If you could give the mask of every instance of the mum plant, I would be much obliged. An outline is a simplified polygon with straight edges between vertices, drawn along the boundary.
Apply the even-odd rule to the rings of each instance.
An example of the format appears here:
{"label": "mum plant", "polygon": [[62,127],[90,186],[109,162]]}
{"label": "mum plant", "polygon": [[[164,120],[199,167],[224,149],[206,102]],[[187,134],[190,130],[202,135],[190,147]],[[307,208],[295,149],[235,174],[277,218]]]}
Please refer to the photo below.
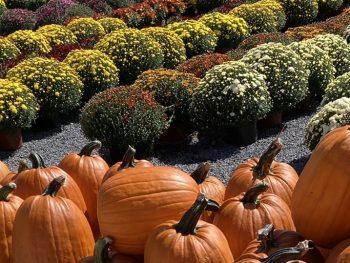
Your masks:
{"label": "mum plant", "polygon": [[346,124],[350,124],[349,122],[350,102],[350,98],[346,97],[343,97],[328,103],[321,108],[311,119],[307,125],[305,131],[305,135],[304,142],[309,149],[312,150],[314,149],[322,137],[332,130],[336,128]]}
{"label": "mum plant", "polygon": [[348,72],[344,74],[340,76],[339,76],[331,82],[329,84],[326,88],[324,94],[323,99],[321,105],[324,105],[328,103],[336,100],[343,97],[347,97],[350,98],[350,72]]}
{"label": "mum plant", "polygon": [[57,118],[57,114],[62,113],[67,113],[79,107],[83,88],[83,84],[80,80],[78,74],[71,68],[67,64],[59,62],[53,59],[37,57],[25,60],[7,72],[6,78],[15,81],[21,82],[31,89],[37,99],[40,106],[39,116],[49,118]]}
{"label": "mum plant", "polygon": [[37,22],[37,18],[35,12],[29,10],[23,9],[19,9],[15,8],[17,9],[7,9],[1,14],[0,19],[0,30],[2,34],[6,34],[6,35],[14,32],[18,30],[33,30],[35,27]]}
{"label": "mum plant", "polygon": [[166,68],[173,69],[179,64],[186,60],[186,49],[184,44],[181,38],[175,33],[169,29],[161,27],[149,27],[141,30],[141,31],[154,39],[154,40],[161,45],[162,50],[164,54],[164,67]]}
{"label": "mum plant", "polygon": [[59,45],[66,45],[75,44],[77,43],[77,39],[73,32],[71,31],[67,28],[61,25],[57,25],[53,24],[52,25],[48,25],[40,27],[36,32],[40,33],[41,34],[47,39],[49,43],[52,48]]}
{"label": "mum plant", "polygon": [[264,75],[273,103],[273,111],[281,111],[293,108],[308,95],[308,78],[310,73],[301,57],[291,49],[279,43],[268,43],[256,47],[250,50],[241,60],[249,65],[260,73]]}
{"label": "mum plant", "polygon": [[72,31],[75,36],[77,37],[78,41],[89,38],[96,37],[100,38],[104,36],[105,35],[105,31],[102,25],[97,21],[92,18],[76,18],[78,19],[74,19],[68,23],[67,28]]}
{"label": "mum plant", "polygon": [[178,34],[185,44],[187,56],[190,57],[204,53],[209,53],[214,51],[216,47],[218,39],[214,32],[208,27],[203,23],[198,21],[192,20],[187,20],[185,21],[172,23],[167,26],[168,28]]}
{"label": "mum plant", "polygon": [[80,49],[74,50],[68,54],[67,58],[64,61],[79,74],[80,78],[84,85],[83,100],[86,101],[91,98],[94,94],[102,91],[108,88],[113,87],[118,85],[119,81],[119,71],[110,58],[105,54],[97,50],[87,50]]}
{"label": "mum plant", "polygon": [[238,61],[231,61],[216,66],[209,70],[199,84],[194,90],[192,101],[190,105],[190,116],[198,129],[203,130],[208,130],[214,133],[224,129],[240,125],[247,122],[256,120],[265,117],[272,107],[271,98],[263,75],[245,63]]}
{"label": "mum plant", "polygon": [[4,129],[8,130],[20,128],[27,128],[31,126],[32,122],[36,119],[39,108],[38,102],[30,89],[23,84],[5,79],[0,79],[0,129]]}
{"label": "mum plant", "polygon": [[105,53],[111,58],[120,71],[120,79],[122,83],[132,83],[137,77],[140,74],[145,70],[158,68],[162,67],[164,58],[161,46],[155,40],[139,30],[135,29],[122,29],[108,34],[95,45],[95,49]]}
{"label": "mum plant", "polygon": [[0,64],[4,63],[8,61],[16,58],[20,55],[20,51],[13,42],[5,38],[0,38]]}
{"label": "mum plant", "polygon": [[285,11],[287,18],[287,22],[289,26],[302,25],[309,23],[316,19],[317,16],[319,12],[318,5],[318,0],[275,0],[278,2],[282,5]]}
{"label": "mum plant", "polygon": [[65,16],[64,15],[66,10],[71,6],[75,5],[77,2],[74,0],[49,0],[47,3],[36,10],[36,14],[38,18],[37,26],[38,25],[39,26],[51,24],[63,24],[65,20]]}
{"label": "mum plant", "polygon": [[107,34],[117,30],[127,28],[127,26],[125,22],[118,18],[106,17],[99,19],[98,21],[102,26]]}
{"label": "mum plant", "polygon": [[305,61],[307,69],[311,72],[308,79],[308,84],[310,95],[313,97],[321,97],[323,94],[325,89],[330,82],[334,79],[336,71],[334,67],[331,59],[328,55],[327,52],[321,49],[316,45],[306,41],[302,41],[298,42],[294,42],[288,46],[299,55]]}
{"label": "mum plant", "polygon": [[45,36],[37,32],[36,32],[29,30],[19,30],[7,36],[7,39],[14,43],[19,50],[24,53],[30,55],[44,54],[50,52],[51,48],[49,43]]}
{"label": "mum plant", "polygon": [[211,29],[215,34],[218,38],[218,43],[217,48],[233,47],[237,47],[239,43],[249,35],[249,27],[244,19],[216,12],[215,12],[204,15],[198,20],[203,23]]}
{"label": "mum plant", "polygon": [[151,146],[156,138],[167,128],[168,124],[166,109],[155,101],[152,95],[148,92],[139,90],[132,87],[116,87],[101,92],[93,96],[90,101],[86,103],[82,110],[80,121],[84,135],[91,139],[99,139],[105,147],[114,148],[123,152],[128,148],[128,145],[132,145],[137,149]]}

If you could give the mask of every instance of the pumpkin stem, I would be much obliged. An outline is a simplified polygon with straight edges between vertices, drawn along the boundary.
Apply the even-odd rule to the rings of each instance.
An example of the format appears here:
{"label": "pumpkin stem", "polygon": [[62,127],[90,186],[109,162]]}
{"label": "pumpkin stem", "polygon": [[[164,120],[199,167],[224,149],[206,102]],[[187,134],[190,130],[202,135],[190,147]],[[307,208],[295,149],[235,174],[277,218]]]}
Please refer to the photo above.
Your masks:
{"label": "pumpkin stem", "polygon": [[94,263],[109,263],[110,261],[109,259],[109,255],[108,251],[111,243],[112,243],[112,239],[108,237],[103,237],[105,238],[98,239],[95,245],[94,250]]}
{"label": "pumpkin stem", "polygon": [[136,150],[132,147],[129,144],[128,148],[125,153],[123,157],[122,162],[118,170],[121,170],[130,167],[134,167],[135,165],[134,161],[134,157],[136,153]]}
{"label": "pumpkin stem", "polygon": [[39,168],[46,168],[46,166],[44,162],[42,157],[38,154],[34,152],[31,152],[28,158],[29,158],[29,159],[32,163],[32,168],[36,169]]}
{"label": "pumpkin stem", "polygon": [[209,162],[206,162],[199,164],[195,171],[194,171],[191,173],[191,177],[198,183],[196,184],[202,184],[205,180],[208,174],[211,167],[210,163]]}
{"label": "pumpkin stem", "polygon": [[270,172],[270,169],[273,161],[277,155],[281,150],[283,146],[280,138],[278,137],[274,140],[273,140],[269,146],[264,152],[261,156],[258,163],[254,168],[254,172],[255,176],[261,180],[265,178]]}
{"label": "pumpkin stem", "polygon": [[17,169],[17,174],[19,174],[21,172],[29,169],[28,164],[25,160],[20,160],[19,162],[18,171]]}
{"label": "pumpkin stem", "polygon": [[312,241],[308,240],[304,240],[304,241],[298,243],[295,247],[285,248],[278,250],[272,254],[267,258],[265,260],[261,260],[262,263],[284,263],[289,261],[290,260],[295,260],[299,259],[309,250],[314,248],[314,244]]}
{"label": "pumpkin stem", "polygon": [[44,196],[51,195],[49,196],[54,197],[63,185],[66,179],[66,177],[65,175],[61,175],[61,176],[54,178],[44,190],[42,194]]}
{"label": "pumpkin stem", "polygon": [[81,156],[91,156],[93,150],[95,150],[101,148],[102,144],[99,140],[96,140],[92,141],[85,145],[82,149],[78,155]]}
{"label": "pumpkin stem", "polygon": [[258,196],[267,190],[269,186],[267,183],[263,182],[262,182],[248,189],[241,201],[242,202],[245,204],[251,204],[258,205],[260,201],[258,198]]}
{"label": "pumpkin stem", "polygon": [[274,235],[274,225],[272,224],[266,224],[263,228],[259,229],[257,235],[257,240],[259,240],[262,244],[262,251],[266,251],[273,247]]}
{"label": "pumpkin stem", "polygon": [[17,187],[15,183],[11,182],[10,183],[4,186],[0,189],[0,201],[2,201],[7,202],[8,200],[8,195],[13,192],[16,188]]}
{"label": "pumpkin stem", "polygon": [[192,235],[196,234],[197,224],[203,212],[207,206],[209,202],[209,201],[205,196],[203,193],[200,193],[197,198],[196,200],[191,207],[183,216],[179,222],[179,223],[175,224],[174,227],[177,233],[181,233],[183,235]]}
{"label": "pumpkin stem", "polygon": [[207,211],[217,212],[220,208],[220,204],[214,200],[212,199],[208,199],[208,203],[205,209]]}

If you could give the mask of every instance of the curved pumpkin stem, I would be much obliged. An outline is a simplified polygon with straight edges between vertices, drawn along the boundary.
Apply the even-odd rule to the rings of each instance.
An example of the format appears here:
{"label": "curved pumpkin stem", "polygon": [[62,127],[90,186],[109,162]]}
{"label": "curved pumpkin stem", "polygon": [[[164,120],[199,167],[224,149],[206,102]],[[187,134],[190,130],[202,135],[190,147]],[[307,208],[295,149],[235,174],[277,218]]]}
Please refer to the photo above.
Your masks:
{"label": "curved pumpkin stem", "polygon": [[111,242],[112,244],[112,239],[108,237],[105,237],[98,240],[97,241],[94,248],[94,263],[110,263],[108,250],[109,249]]}
{"label": "curved pumpkin stem", "polygon": [[44,196],[50,195],[52,197],[56,196],[57,193],[63,185],[66,179],[66,177],[65,175],[61,175],[61,176],[54,178],[44,190],[42,194]]}
{"label": "curved pumpkin stem", "polygon": [[36,169],[39,168],[46,168],[46,166],[44,162],[42,157],[38,154],[34,152],[31,152],[28,157],[32,164],[32,168]]}
{"label": "curved pumpkin stem", "polygon": [[274,237],[274,231],[275,229],[273,224],[266,224],[263,228],[258,230],[257,236],[257,240],[259,240],[262,244],[262,251],[266,251],[273,247]]}
{"label": "curved pumpkin stem", "polygon": [[260,201],[258,200],[259,195],[266,191],[269,187],[268,183],[262,182],[248,189],[244,196],[241,200],[244,204],[251,204],[258,205]]}
{"label": "curved pumpkin stem", "polygon": [[183,235],[192,235],[196,234],[197,224],[203,212],[207,206],[209,202],[209,198],[208,200],[203,193],[200,193],[197,198],[196,200],[189,210],[184,214],[179,223],[174,225],[174,227],[177,233],[181,233]]}
{"label": "curved pumpkin stem", "polygon": [[280,138],[278,137],[274,140],[273,140],[269,146],[261,156],[258,163],[254,168],[254,172],[255,176],[261,180],[265,178],[270,172],[270,169],[273,161],[277,155],[281,150],[283,146]]}
{"label": "curved pumpkin stem", "polygon": [[8,195],[12,193],[16,188],[17,187],[15,183],[11,182],[10,183],[4,186],[0,189],[0,201],[2,201],[7,202],[8,200]]}
{"label": "curved pumpkin stem", "polygon": [[211,167],[210,163],[209,162],[205,162],[200,164],[199,164],[195,171],[194,170],[191,174],[191,176],[197,183],[198,184],[202,184],[205,180],[208,175],[209,171]]}
{"label": "curved pumpkin stem", "polygon": [[97,149],[101,148],[102,144],[99,140],[95,140],[93,141],[92,141],[85,145],[82,149],[78,155],[81,156],[90,156],[92,155],[92,151]]}
{"label": "curved pumpkin stem", "polygon": [[260,262],[264,263],[284,263],[289,261],[290,260],[297,260],[301,258],[307,251],[314,248],[314,244],[313,242],[309,240],[305,240],[305,241],[300,242],[294,247],[287,248],[281,249],[277,251],[272,254],[267,258],[264,260]]}
{"label": "curved pumpkin stem", "polygon": [[123,157],[122,162],[118,170],[121,170],[129,167],[133,167],[135,166],[134,159],[136,152],[136,150],[132,147],[129,144],[128,148]]}
{"label": "curved pumpkin stem", "polygon": [[17,169],[17,174],[19,174],[21,172],[29,169],[28,164],[25,160],[20,160],[19,162],[18,171]]}

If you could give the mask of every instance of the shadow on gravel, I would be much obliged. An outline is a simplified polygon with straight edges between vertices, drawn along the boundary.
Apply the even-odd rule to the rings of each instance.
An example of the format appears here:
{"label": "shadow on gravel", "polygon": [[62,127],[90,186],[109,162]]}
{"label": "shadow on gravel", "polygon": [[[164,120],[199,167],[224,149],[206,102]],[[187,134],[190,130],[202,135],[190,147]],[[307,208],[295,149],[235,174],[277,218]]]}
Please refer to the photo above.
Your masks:
{"label": "shadow on gravel", "polygon": [[310,154],[303,156],[299,158],[293,160],[288,163],[296,170],[299,175],[302,171],[305,165],[309,159],[310,158]]}

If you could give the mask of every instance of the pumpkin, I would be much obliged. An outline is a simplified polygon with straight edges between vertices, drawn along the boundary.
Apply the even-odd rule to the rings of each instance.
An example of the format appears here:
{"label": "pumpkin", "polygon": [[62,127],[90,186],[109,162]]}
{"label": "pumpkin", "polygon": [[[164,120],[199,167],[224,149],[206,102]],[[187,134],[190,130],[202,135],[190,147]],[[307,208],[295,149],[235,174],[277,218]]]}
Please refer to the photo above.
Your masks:
{"label": "pumpkin", "polygon": [[[301,241],[305,240],[300,234],[294,231],[282,230],[275,230],[273,224],[267,224],[263,228],[258,230],[257,234],[257,238],[250,242],[247,247],[242,254],[237,260],[239,262],[240,260],[259,259],[264,259],[278,250],[284,248],[292,247],[296,245]],[[306,253],[302,258],[309,263],[318,263],[323,262],[323,257],[316,248],[314,248]]]}
{"label": "pumpkin", "polygon": [[11,193],[16,187],[15,183],[10,183],[4,186],[0,190],[0,219],[1,217],[0,224],[0,263],[8,263],[12,262],[12,241],[13,225],[15,218],[16,213],[18,209],[23,201],[22,199],[18,197],[11,194]]}
{"label": "pumpkin", "polygon": [[129,146],[123,157],[122,161],[115,164],[109,168],[109,169],[104,176],[102,182],[103,183],[109,178],[115,174],[116,173],[124,169],[130,168],[145,167],[153,167],[152,163],[146,160],[135,160],[134,157],[136,153],[136,151],[133,147]]}
{"label": "pumpkin", "polygon": [[70,200],[56,195],[62,186],[66,178],[65,176],[59,176],[52,180],[42,194],[29,197],[24,201],[18,210],[15,218],[13,232],[13,263],[75,263],[93,253],[94,245],[93,235],[88,222],[85,216],[79,208]]}
{"label": "pumpkin", "polygon": [[3,177],[4,178],[9,172],[10,174],[10,171],[8,167],[4,162],[0,161],[0,179],[1,181]]}
{"label": "pumpkin", "polygon": [[13,194],[18,196],[25,200],[27,198],[34,195],[40,194],[45,188],[54,178],[62,175],[66,176],[65,184],[63,185],[61,190],[58,194],[59,196],[67,198],[71,200],[85,213],[87,209],[83,196],[78,186],[72,177],[60,168],[56,166],[52,166],[46,167],[42,158],[39,154],[32,152],[28,157],[32,164],[32,169],[27,169],[17,174],[15,181],[17,187]]}
{"label": "pumpkin", "polygon": [[72,177],[79,187],[83,196],[87,209],[87,217],[95,237],[96,240],[100,234],[97,217],[97,194],[100,188],[102,181],[104,175],[109,168],[108,164],[98,155],[92,155],[92,151],[101,147],[101,142],[96,140],[91,142],[84,146],[80,153],[71,153],[65,156],[58,166],[66,172]]}
{"label": "pumpkin", "polygon": [[197,197],[199,190],[197,183],[185,172],[173,167],[165,167],[158,166],[154,167],[142,167],[135,169],[125,169],[122,173],[117,173],[112,177],[102,184],[98,197],[98,217],[101,233],[113,239],[112,248],[121,253],[135,255],[139,255],[143,254],[146,241],[149,234],[153,228],[162,223],[172,219],[178,220],[191,205]]}
{"label": "pumpkin", "polygon": [[105,237],[98,240],[97,241],[95,245],[94,252],[94,256],[91,256],[83,259],[78,262],[81,263],[138,263],[138,261],[134,258],[130,256],[125,255],[114,252],[110,252],[109,249],[110,244],[112,243],[112,239],[109,238],[109,237]]}
{"label": "pumpkin", "polygon": [[349,207],[350,199],[350,193],[349,189],[350,181],[350,167],[349,163],[350,157],[350,124],[333,130],[324,136],[312,153],[301,174],[293,193],[291,211],[296,228],[305,238],[313,240],[317,245],[326,248],[332,248],[340,242],[350,237],[350,223],[349,225],[350,213]]}
{"label": "pumpkin", "polygon": [[0,185],[6,185],[13,181],[16,178],[17,174],[27,169],[29,169],[26,162],[23,160],[22,159],[19,163],[19,166],[17,172],[11,172],[11,171],[0,180]]}
{"label": "pumpkin", "polygon": [[[208,176],[208,174],[210,169],[210,165],[209,161],[204,163],[200,164],[194,172],[192,172],[191,177],[196,181],[200,188],[200,192],[204,193],[207,198],[214,200],[220,204],[224,202],[225,186],[220,180],[213,176]],[[214,218],[215,213],[210,211],[203,211],[201,219],[210,223],[212,223]]]}
{"label": "pumpkin", "polygon": [[199,263],[203,262],[210,263],[233,263],[233,258],[226,239],[223,233],[215,226],[204,221],[199,220],[202,213],[210,201],[203,194],[199,194],[198,197],[192,206],[183,216],[180,221],[173,220],[160,224],[150,233],[145,246],[144,262],[147,263],[159,262],[160,258],[163,262],[172,263]]}
{"label": "pumpkin", "polygon": [[345,263],[350,262],[350,239],[347,239],[341,242],[332,249],[326,261],[326,263]]}
{"label": "pumpkin", "polygon": [[274,194],[269,193],[265,193],[269,186],[268,184],[263,182],[252,187],[246,192],[242,193],[236,197],[225,200],[220,209],[216,214],[214,218],[213,224],[219,227],[225,235],[229,243],[232,254],[235,259],[239,257],[247,246],[255,237],[257,231],[265,225],[270,223],[274,224],[276,228],[291,230],[294,230],[294,226],[292,221],[289,207],[281,198]]}
{"label": "pumpkin", "polygon": [[269,146],[260,158],[252,158],[239,165],[231,174],[225,193],[225,200],[229,198],[234,197],[243,192],[247,191],[250,187],[263,181],[267,182],[270,186],[268,192],[278,195],[280,197],[290,206],[293,190],[298,180],[298,173],[288,164],[281,162],[274,161],[275,156],[282,150],[282,144],[280,138],[276,138]]}

